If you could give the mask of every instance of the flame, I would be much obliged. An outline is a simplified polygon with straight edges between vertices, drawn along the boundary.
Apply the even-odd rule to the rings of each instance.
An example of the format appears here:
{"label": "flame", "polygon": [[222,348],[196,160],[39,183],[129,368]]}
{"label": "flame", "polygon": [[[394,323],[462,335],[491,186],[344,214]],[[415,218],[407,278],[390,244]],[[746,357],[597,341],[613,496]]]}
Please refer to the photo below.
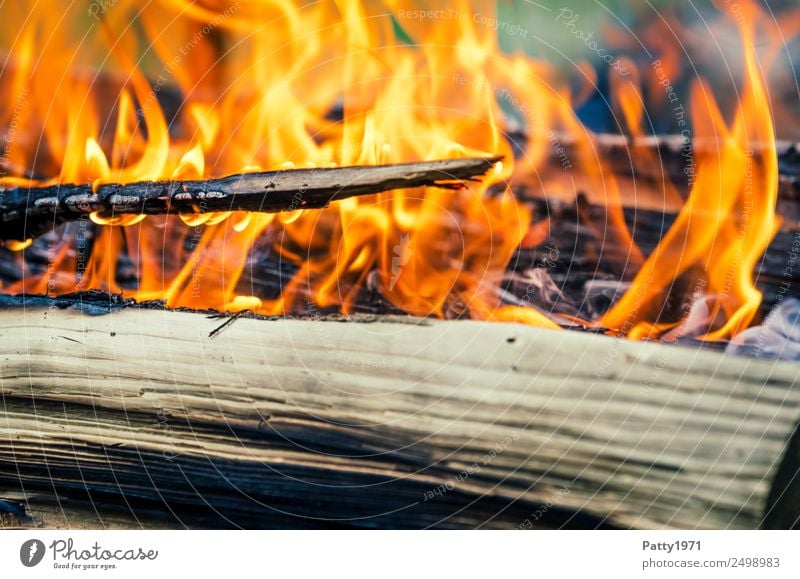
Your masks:
{"label": "flame", "polygon": [[[532,308],[504,304],[496,290],[517,247],[540,242],[547,224],[533,223],[530,211],[506,185],[512,174],[543,172],[560,134],[575,142],[575,158],[564,159],[562,170],[578,172],[606,207],[606,233],[629,252],[616,266],[621,279],[633,280],[631,288],[601,320],[589,321],[635,338],[658,337],[680,324],[660,319],[665,295],[679,278],[691,276],[713,300],[705,339],[726,338],[748,327],[761,300],[752,280],[754,266],[776,229],[777,170],[769,100],[752,37],[758,10],[746,1],[737,19],[744,44],[746,87],[733,123],[727,125],[705,83],[694,84],[691,106],[695,133],[714,144],[698,161],[697,179],[674,225],[657,249],[646,259],[635,243],[624,218],[622,188],[575,111],[597,84],[596,74],[583,62],[578,90],[552,65],[521,53],[506,56],[500,48],[496,28],[485,23],[501,22],[490,3],[458,0],[434,18],[426,2],[414,0],[295,2],[291,0],[118,1],[54,9],[42,2],[25,9],[10,6],[0,27],[14,65],[3,72],[4,102],[0,122],[17,133],[3,158],[9,166],[27,167],[40,177],[2,176],[0,185],[129,182],[151,179],[203,179],[241,172],[304,167],[386,163],[500,154],[505,158],[483,182],[454,191],[419,189],[345,200],[321,211],[298,210],[276,216],[227,212],[155,217],[92,214],[91,222],[99,226],[89,254],[75,246],[90,225],[81,222],[53,242],[50,268],[2,290],[57,293],[89,288],[122,291],[140,300],[161,299],[170,306],[281,314],[300,310],[352,312],[360,294],[370,286],[402,311],[421,316],[460,316],[558,327],[554,320]],[[652,99],[661,78],[652,70],[610,80],[621,128],[635,139],[647,134],[642,83]],[[245,273],[255,245],[266,243],[271,254],[296,271],[277,297],[262,295],[247,285]],[[673,78],[679,72],[679,46],[654,28],[644,35],[661,47],[664,74]],[[510,116],[518,118],[530,137],[518,161],[505,134]],[[117,280],[121,257],[132,265],[135,289]],[[664,180],[664,198],[681,203],[682,197]],[[24,253],[31,241],[8,243],[9,249]],[[645,157],[636,162],[653,166],[659,160]],[[635,63],[625,60],[624,70],[636,71]]]}
{"label": "flame", "polygon": [[711,340],[727,338],[745,329],[755,316],[762,294],[754,287],[753,274],[757,261],[766,249],[778,227],[775,211],[778,186],[777,154],[768,95],[756,55],[753,32],[757,14],[755,4],[743,3],[737,21],[744,48],[746,82],[741,98],[741,105],[732,124],[727,125],[708,87],[698,81],[692,88],[693,125],[699,139],[712,146],[699,160],[697,179],[676,221],[653,253],[642,266],[629,290],[604,317],[601,323],[636,338],[654,338],[678,324],[658,323],[672,285],[683,276],[690,276],[693,283],[714,298],[706,324],[709,330],[703,338]]}

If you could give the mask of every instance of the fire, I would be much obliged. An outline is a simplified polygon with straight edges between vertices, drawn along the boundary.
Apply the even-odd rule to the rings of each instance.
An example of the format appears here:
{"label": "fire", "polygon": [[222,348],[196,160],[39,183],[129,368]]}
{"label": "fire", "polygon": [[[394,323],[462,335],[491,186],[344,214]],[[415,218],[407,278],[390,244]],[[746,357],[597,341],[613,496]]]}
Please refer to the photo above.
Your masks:
{"label": "fire", "polygon": [[[602,319],[585,321],[634,338],[658,337],[680,325],[659,319],[665,295],[678,278],[691,276],[708,302],[710,316],[701,335],[707,339],[727,338],[749,326],[761,300],[752,280],[752,270],[776,229],[777,166],[769,97],[756,55],[752,29],[760,17],[753,4],[740,2],[736,17],[744,43],[746,87],[734,121],[726,124],[707,86],[699,81],[692,90],[691,113],[695,134],[714,145],[699,158],[695,184],[672,229],[649,257],[642,255],[625,223],[621,186],[597,154],[592,135],[574,112],[596,80],[583,64],[584,84],[577,88],[554,66],[524,54],[505,54],[498,44],[498,16],[487,3],[456,1],[435,19],[422,1],[406,0],[320,2],[307,6],[290,1],[119,0],[55,10],[48,4],[8,8],[1,26],[11,64],[2,71],[4,97],[0,120],[7,129],[5,167],[25,167],[33,174],[3,174],[0,185],[129,182],[152,179],[200,179],[250,171],[502,155],[505,159],[485,181],[454,192],[423,188],[347,200],[321,211],[298,210],[276,216],[227,212],[161,217],[91,215],[97,231],[88,257],[77,246],[90,224],[78,223],[54,239],[48,269],[2,288],[6,292],[60,293],[92,288],[125,293],[140,300],[161,299],[170,306],[279,314],[310,310],[351,312],[360,294],[372,287],[398,309],[419,316],[460,316],[558,327],[553,318],[531,307],[504,304],[497,289],[516,248],[540,236],[542,226],[507,185],[512,174],[542,171],[559,133],[576,142],[576,158],[563,160],[564,171],[577,172],[604,200],[609,235],[629,250],[617,273],[633,285]],[[248,259],[258,243],[295,271],[277,295],[266,295],[247,285]],[[645,105],[638,74],[612,77],[612,93],[625,132],[643,137]],[[511,108],[523,119],[529,138],[519,160],[505,135]],[[674,77],[680,64],[674,45],[665,46],[664,67]],[[117,272],[123,260],[134,273],[136,288],[121,287]],[[24,254],[31,241],[21,240],[6,247]],[[664,183],[665,199],[680,200],[680,195]],[[634,62],[624,61],[616,70],[637,70]],[[656,73],[647,71],[646,83],[657,86]]]}
{"label": "fire", "polygon": [[[754,318],[761,300],[761,294],[754,285],[753,274],[757,261],[766,249],[778,226],[775,214],[778,185],[777,155],[768,95],[754,46],[753,29],[757,14],[755,4],[736,4],[740,6],[737,21],[744,46],[746,83],[741,98],[741,104],[731,126],[727,125],[708,88],[701,81],[694,84],[692,92],[693,124],[697,139],[711,146],[697,161],[698,168],[696,181],[676,221],[653,253],[640,269],[631,288],[603,318],[602,323],[636,338],[656,337],[678,325],[659,323],[659,313],[672,286],[680,277],[687,276],[707,301],[708,314],[700,325],[707,330],[698,334],[708,340],[727,338],[745,329]],[[687,327],[677,335],[697,333],[697,328]]]}

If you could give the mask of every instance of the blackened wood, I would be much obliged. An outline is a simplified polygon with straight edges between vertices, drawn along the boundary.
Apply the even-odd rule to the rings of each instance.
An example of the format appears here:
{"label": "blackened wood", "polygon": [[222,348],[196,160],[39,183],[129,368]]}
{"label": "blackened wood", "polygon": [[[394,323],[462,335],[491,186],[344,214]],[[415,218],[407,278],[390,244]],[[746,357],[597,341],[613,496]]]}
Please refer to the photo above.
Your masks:
{"label": "blackened wood", "polygon": [[96,211],[106,215],[141,214],[187,214],[232,211],[276,212],[326,207],[332,201],[398,189],[426,186],[455,187],[484,175],[501,157],[475,158],[375,166],[304,169],[242,174],[207,180],[151,181],[126,184],[108,184],[99,186],[95,192],[90,184],[72,184],[0,190],[0,240],[22,240],[34,237],[64,222],[78,220]]}
{"label": "blackened wood", "polygon": [[[534,268],[542,268],[553,281],[559,293],[551,301],[536,301],[545,299],[541,291],[526,294],[526,284],[508,282],[505,289],[513,296],[520,297],[525,294],[535,305],[553,312],[593,319],[604,312],[590,298],[587,286],[599,282],[607,282],[613,293],[613,286],[618,285],[620,289],[616,297],[620,297],[626,281],[614,265],[627,259],[629,249],[614,242],[615,237],[605,234],[605,212],[603,207],[588,202],[582,196],[576,201],[550,200],[539,198],[529,198],[525,201],[533,208],[534,220],[549,220],[548,237],[535,247],[519,248],[509,264],[509,272],[521,274]],[[800,230],[787,217],[757,265],[754,274],[755,284],[763,294],[761,313],[767,314],[777,303],[790,296],[800,297],[800,268],[793,265],[800,251]],[[627,208],[623,212],[634,241],[645,256],[652,252],[677,218],[676,214],[650,210]],[[677,296],[678,308],[688,296]]]}
{"label": "blackened wood", "polygon": [[[592,150],[598,161],[615,175],[658,182],[665,178],[684,190],[688,188],[696,174],[698,158],[704,154],[713,154],[716,146],[704,139],[688,139],[680,135],[654,135],[632,139],[621,134],[600,133],[592,136]],[[800,200],[800,144],[788,141],[777,141],[774,148],[778,158],[779,180],[779,197],[783,200]],[[571,135],[564,133],[554,135],[549,138],[561,148],[552,147],[550,163],[555,167],[563,165],[564,158],[575,159],[582,157],[579,151],[580,141]],[[506,134],[516,151],[523,151],[529,136],[520,132]],[[767,148],[764,144],[754,143],[751,150],[756,155],[764,153]]]}

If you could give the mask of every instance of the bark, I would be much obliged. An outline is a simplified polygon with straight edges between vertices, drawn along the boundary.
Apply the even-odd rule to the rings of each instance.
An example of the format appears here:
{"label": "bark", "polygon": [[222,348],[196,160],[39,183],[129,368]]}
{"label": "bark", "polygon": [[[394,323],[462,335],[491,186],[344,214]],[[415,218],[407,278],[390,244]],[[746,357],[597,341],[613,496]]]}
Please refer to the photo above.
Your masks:
{"label": "bark", "polygon": [[34,237],[64,222],[78,220],[96,211],[109,216],[129,214],[205,213],[209,212],[242,211],[275,212],[326,207],[330,202],[354,196],[372,194],[395,189],[426,186],[455,187],[484,175],[499,158],[476,158],[376,166],[305,169],[234,175],[218,179],[187,181],[164,181],[101,185],[95,192],[89,184],[77,185],[73,184],[0,190],[0,240],[22,240]]}

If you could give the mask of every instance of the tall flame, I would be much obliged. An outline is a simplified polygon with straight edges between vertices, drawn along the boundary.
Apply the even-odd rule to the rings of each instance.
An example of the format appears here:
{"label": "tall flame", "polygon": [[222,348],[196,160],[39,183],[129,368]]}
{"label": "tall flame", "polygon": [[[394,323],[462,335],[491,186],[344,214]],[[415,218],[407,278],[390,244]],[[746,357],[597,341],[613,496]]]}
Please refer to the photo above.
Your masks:
{"label": "tall flame", "polygon": [[[634,280],[629,290],[597,324],[634,338],[658,337],[680,323],[661,321],[665,295],[676,281],[689,275],[712,301],[705,339],[727,338],[748,326],[761,300],[752,280],[753,267],[776,230],[777,166],[770,103],[754,45],[753,30],[759,16],[754,4],[742,1],[736,17],[744,44],[746,84],[734,122],[726,124],[706,84],[698,81],[692,89],[692,118],[696,135],[714,144],[698,161],[698,175],[676,222],[656,250],[646,260],[630,235],[622,211],[624,194],[574,110],[596,79],[581,66],[587,82],[576,91],[554,66],[523,54],[507,55],[499,48],[494,3],[459,0],[435,16],[422,0],[319,2],[305,6],[292,0],[119,1],[55,9],[41,1],[28,8],[9,7],[0,27],[12,64],[4,68],[0,122],[7,128],[5,166],[28,168],[40,177],[3,175],[0,185],[125,182],[149,179],[198,179],[254,170],[399,162],[491,154],[505,157],[486,181],[455,192],[430,189],[394,192],[343,201],[326,210],[272,215],[232,213],[152,217],[91,215],[99,229],[86,263],[73,227],[53,243],[50,267],[2,290],[57,293],[89,288],[123,291],[116,276],[123,254],[136,275],[137,289],[124,291],[139,299],[163,299],[171,306],[280,314],[310,307],[350,312],[364,288],[374,287],[397,308],[415,315],[460,315],[557,327],[552,319],[529,307],[503,305],[497,289],[511,257],[535,227],[528,207],[516,199],[506,184],[515,170],[535,173],[544,168],[557,131],[576,142],[576,158],[567,162],[604,201],[608,234],[629,252],[617,266],[621,278]],[[268,240],[272,252],[296,271],[277,297],[245,291],[247,261],[254,245]],[[644,104],[637,75],[610,83],[625,132],[642,137]],[[509,110],[522,117],[529,137],[520,162],[503,133]],[[663,65],[674,75],[678,65],[677,50],[667,41]],[[665,197],[681,198],[665,183]],[[8,245],[25,252],[27,243]]]}
{"label": "tall flame", "polygon": [[777,228],[775,209],[778,187],[777,153],[768,95],[757,59],[753,36],[757,14],[755,4],[741,2],[735,16],[744,47],[745,83],[740,106],[730,128],[725,122],[708,88],[701,82],[695,82],[692,91],[692,115],[696,138],[711,146],[697,161],[697,177],[688,198],[677,219],[662,241],[640,269],[631,288],[604,317],[601,323],[620,330],[635,338],[656,337],[677,324],[658,323],[671,287],[683,276],[689,276],[693,285],[711,299],[705,339],[727,338],[746,328],[757,312],[762,296],[754,285],[753,274],[757,261],[766,249]]}

